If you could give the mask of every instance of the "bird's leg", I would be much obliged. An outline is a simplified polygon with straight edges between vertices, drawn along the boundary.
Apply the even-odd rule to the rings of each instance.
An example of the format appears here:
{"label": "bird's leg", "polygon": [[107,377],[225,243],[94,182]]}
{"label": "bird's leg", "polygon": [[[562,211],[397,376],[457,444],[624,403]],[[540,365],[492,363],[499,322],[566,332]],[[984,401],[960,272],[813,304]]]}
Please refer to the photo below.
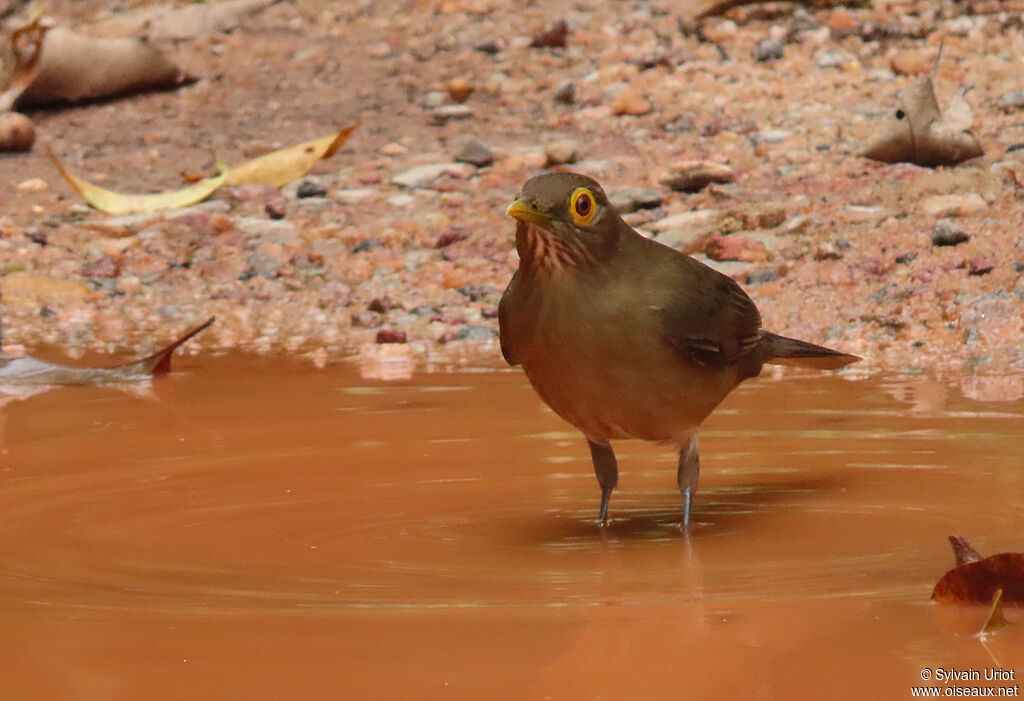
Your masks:
{"label": "bird's leg", "polygon": [[684,528],[688,527],[690,520],[692,498],[697,489],[699,478],[699,462],[698,439],[696,433],[680,446],[677,481],[683,500],[683,517],[682,524]]}
{"label": "bird's leg", "polygon": [[588,438],[587,440],[598,482],[602,489],[602,495],[598,523],[603,526],[607,524],[607,514],[610,498],[613,490],[617,485],[617,478],[618,474],[617,463],[614,453],[609,443],[597,443]]}

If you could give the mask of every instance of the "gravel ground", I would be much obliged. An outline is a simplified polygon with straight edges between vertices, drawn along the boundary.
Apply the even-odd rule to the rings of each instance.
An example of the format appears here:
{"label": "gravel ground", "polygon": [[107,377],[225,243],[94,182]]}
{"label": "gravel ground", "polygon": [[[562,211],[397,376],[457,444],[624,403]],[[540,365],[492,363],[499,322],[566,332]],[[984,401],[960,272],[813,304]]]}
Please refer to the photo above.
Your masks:
{"label": "gravel ground", "polygon": [[[181,89],[28,113],[75,173],[111,189],[149,191],[182,186],[181,173],[212,172],[215,157],[234,162],[360,122],[347,144],[306,179],[278,190],[255,186],[224,188],[203,204],[167,214],[113,217],[90,209],[63,182],[39,145],[31,154],[0,156],[0,288],[3,292],[4,344],[11,351],[61,346],[68,354],[142,352],[209,315],[218,323],[188,345],[192,351],[309,354],[317,364],[356,354],[421,362],[498,363],[496,305],[516,263],[513,223],[502,214],[522,182],[550,166],[594,175],[623,206],[632,225],[716,266],[742,282],[762,311],[766,328],[863,355],[868,369],[1009,374],[1024,370],[1024,94],[1024,40],[1019,3],[877,2],[866,8],[804,9],[789,3],[744,7],[696,26],[684,20],[686,4],[667,2],[551,2],[529,7],[497,0],[325,3],[279,2],[234,32],[161,45],[199,80]],[[899,92],[931,65],[943,38],[943,52],[934,79],[940,106],[966,89],[985,156],[953,168],[874,163],[856,154],[896,109]],[[110,11],[103,2],[53,2],[52,15],[84,25]],[[694,160],[732,180],[687,193],[672,189],[694,173]]]}

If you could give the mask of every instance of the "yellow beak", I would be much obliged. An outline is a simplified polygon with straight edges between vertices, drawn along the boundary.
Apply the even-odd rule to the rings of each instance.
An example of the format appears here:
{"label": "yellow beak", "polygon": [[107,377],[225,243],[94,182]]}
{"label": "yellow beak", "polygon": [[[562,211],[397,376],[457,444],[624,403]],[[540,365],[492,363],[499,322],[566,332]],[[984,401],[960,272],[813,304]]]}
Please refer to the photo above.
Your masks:
{"label": "yellow beak", "polygon": [[522,199],[516,199],[506,210],[506,214],[522,222],[542,225],[550,223],[550,218],[535,208],[534,206]]}

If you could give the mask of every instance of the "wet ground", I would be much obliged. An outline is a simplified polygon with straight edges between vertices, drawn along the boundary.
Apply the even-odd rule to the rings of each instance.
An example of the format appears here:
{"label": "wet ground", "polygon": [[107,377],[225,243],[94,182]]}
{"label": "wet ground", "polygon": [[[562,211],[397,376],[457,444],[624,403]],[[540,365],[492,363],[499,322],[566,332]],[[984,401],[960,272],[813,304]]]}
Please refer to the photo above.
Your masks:
{"label": "wet ground", "polygon": [[618,443],[621,477],[607,530],[594,525],[599,495],[583,440],[541,405],[519,371],[432,373],[395,381],[365,379],[349,364],[317,370],[310,363],[276,358],[176,358],[176,372],[134,392],[109,387],[60,388],[31,395],[0,394],[0,699],[581,698],[909,698],[924,669],[1024,669],[1024,625],[1013,624],[984,641],[973,635],[986,617],[982,609],[951,610],[928,603],[932,586],[954,562],[945,537],[962,533],[984,554],[1021,549],[1024,409],[1017,378],[996,378],[986,390],[917,377],[789,375],[746,383],[707,421],[702,437],[703,476],[690,537],[681,534],[673,455],[659,447]]}

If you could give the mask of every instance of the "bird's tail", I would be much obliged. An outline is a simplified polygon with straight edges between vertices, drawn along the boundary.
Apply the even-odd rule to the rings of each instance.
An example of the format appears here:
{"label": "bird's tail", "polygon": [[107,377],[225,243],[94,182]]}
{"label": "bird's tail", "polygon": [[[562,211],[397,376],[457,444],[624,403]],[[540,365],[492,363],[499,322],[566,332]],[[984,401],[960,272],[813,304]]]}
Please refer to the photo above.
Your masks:
{"label": "bird's tail", "polygon": [[796,366],[816,369],[831,370],[838,369],[862,359],[857,356],[840,352],[832,349],[765,331],[761,331],[760,342],[764,355],[765,362],[773,364]]}

